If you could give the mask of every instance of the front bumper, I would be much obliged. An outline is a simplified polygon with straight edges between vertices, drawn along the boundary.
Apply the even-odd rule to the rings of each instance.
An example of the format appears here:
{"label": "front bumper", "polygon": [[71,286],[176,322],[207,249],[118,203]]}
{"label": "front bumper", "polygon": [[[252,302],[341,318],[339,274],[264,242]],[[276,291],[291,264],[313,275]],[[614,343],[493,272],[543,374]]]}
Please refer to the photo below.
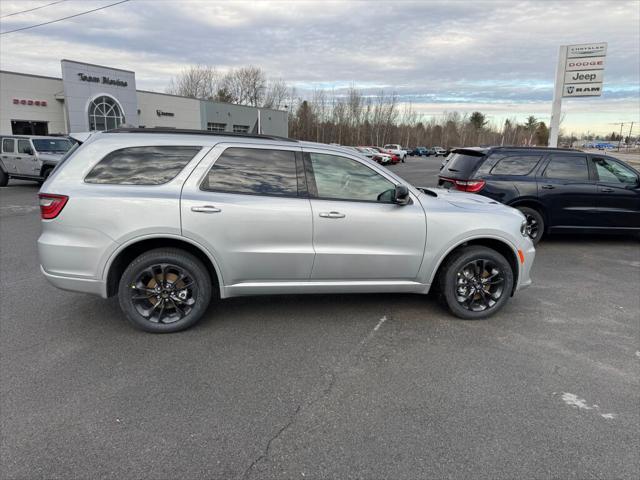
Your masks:
{"label": "front bumper", "polygon": [[523,253],[524,257],[524,263],[520,263],[520,270],[519,274],[518,281],[515,291],[518,291],[531,285],[532,283],[530,273],[535,257],[535,248],[531,242],[527,242],[530,244],[525,247],[521,249]]}

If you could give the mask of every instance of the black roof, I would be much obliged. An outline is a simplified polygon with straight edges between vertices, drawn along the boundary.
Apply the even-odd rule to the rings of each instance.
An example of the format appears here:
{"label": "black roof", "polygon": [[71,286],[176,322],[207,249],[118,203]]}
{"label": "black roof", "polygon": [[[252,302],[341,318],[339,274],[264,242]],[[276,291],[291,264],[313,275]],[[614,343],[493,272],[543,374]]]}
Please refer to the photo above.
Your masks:
{"label": "black roof", "polygon": [[226,132],[215,132],[203,130],[189,129],[183,129],[156,127],[150,128],[127,127],[123,127],[105,131],[104,133],[136,133],[167,134],[198,135],[217,136],[232,137],[255,138],[270,140],[293,142],[297,143],[297,140],[279,136],[261,134]]}

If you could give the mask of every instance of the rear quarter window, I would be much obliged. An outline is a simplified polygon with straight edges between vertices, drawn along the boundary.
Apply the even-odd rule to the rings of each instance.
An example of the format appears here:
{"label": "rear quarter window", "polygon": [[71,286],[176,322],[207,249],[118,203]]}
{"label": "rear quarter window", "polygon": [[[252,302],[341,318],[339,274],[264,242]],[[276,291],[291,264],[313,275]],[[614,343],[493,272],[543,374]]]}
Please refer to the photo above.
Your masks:
{"label": "rear quarter window", "polygon": [[104,184],[137,185],[158,185],[166,183],[175,178],[182,169],[192,160],[202,147],[196,146],[143,146],[139,147],[129,147],[113,151],[104,157],[89,173],[85,178],[85,183]]}
{"label": "rear quarter window", "polygon": [[541,157],[540,155],[515,155],[504,157],[498,160],[490,171],[490,175],[521,176],[525,176],[531,173],[540,161]]}
{"label": "rear quarter window", "polygon": [[471,174],[475,171],[478,166],[484,160],[485,155],[481,153],[476,154],[469,152],[455,152],[451,154],[447,163],[443,169],[441,175],[446,177],[459,178],[469,178]]}

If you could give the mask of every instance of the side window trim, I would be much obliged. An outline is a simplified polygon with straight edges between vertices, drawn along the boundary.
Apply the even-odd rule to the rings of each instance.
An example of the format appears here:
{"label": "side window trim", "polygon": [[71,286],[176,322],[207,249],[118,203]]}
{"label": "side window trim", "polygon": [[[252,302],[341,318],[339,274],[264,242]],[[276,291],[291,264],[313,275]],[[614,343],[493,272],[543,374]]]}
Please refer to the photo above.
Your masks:
{"label": "side window trim", "polygon": [[311,153],[315,153],[323,155],[330,155],[347,158],[347,159],[358,162],[376,174],[379,175],[393,185],[398,186],[397,182],[383,175],[363,162],[341,152],[303,150],[306,177],[309,194],[309,198],[319,200],[328,201],[345,202],[368,203],[380,205],[393,205],[393,202],[385,202],[370,200],[366,200],[342,198],[320,197],[318,193],[313,166],[311,160]]}

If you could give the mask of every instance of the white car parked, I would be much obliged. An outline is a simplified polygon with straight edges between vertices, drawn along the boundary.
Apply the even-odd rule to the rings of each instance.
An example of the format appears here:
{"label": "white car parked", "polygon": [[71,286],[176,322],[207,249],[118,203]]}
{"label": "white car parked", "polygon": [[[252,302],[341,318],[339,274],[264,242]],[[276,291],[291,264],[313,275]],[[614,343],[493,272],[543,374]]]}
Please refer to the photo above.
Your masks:
{"label": "white car parked", "polygon": [[407,151],[402,148],[401,145],[397,144],[386,144],[383,148],[393,154],[398,155],[402,163],[403,162],[404,162],[407,155]]}

